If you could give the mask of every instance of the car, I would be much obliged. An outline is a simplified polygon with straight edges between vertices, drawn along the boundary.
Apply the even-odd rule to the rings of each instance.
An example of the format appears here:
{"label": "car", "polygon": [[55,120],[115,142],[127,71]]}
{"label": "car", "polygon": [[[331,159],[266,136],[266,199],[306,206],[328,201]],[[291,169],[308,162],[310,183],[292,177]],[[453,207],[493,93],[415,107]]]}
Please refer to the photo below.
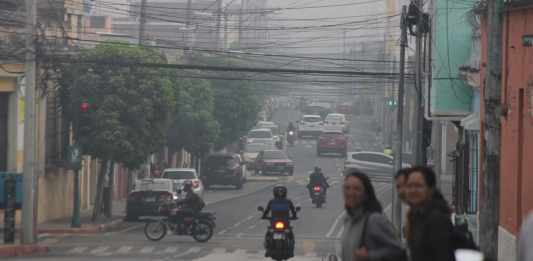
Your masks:
{"label": "car", "polygon": [[259,121],[256,125],[257,128],[260,129],[270,129],[272,133],[274,141],[275,144],[279,142],[283,143],[283,136],[280,132],[280,128],[279,127],[276,123],[268,121]]}
{"label": "car", "polygon": [[201,197],[203,197],[204,190],[204,186],[197,173],[195,169],[191,168],[169,168],[164,170],[161,177],[166,179],[170,179],[174,181],[174,184],[176,188],[180,189],[185,181],[191,181],[193,188],[193,192]]}
{"label": "car", "polygon": [[324,153],[337,153],[345,157],[347,153],[347,148],[348,140],[346,136],[344,135],[342,131],[328,130],[322,133],[319,138],[317,144],[317,155],[320,156]]}
{"label": "car", "polygon": [[249,131],[246,137],[247,144],[253,143],[257,143],[269,145],[275,145],[275,142],[273,137],[272,132],[269,128],[261,128],[259,129],[253,129]]}
{"label": "car", "polygon": [[[387,175],[387,176],[391,177],[394,169],[394,159],[393,157],[381,152],[363,151],[359,151],[357,152],[352,152],[348,153],[344,166],[345,169],[356,169],[369,174]],[[404,163],[402,165],[403,168],[410,167],[410,164]]]}
{"label": "car", "polygon": [[264,150],[259,153],[256,162],[256,166],[255,171],[256,175],[281,174],[281,175],[285,174],[291,176],[294,174],[294,163],[287,155],[284,151],[280,150]]}
{"label": "car", "polygon": [[300,121],[298,123],[298,136],[299,138],[310,137],[318,137],[323,131],[323,123],[322,119],[320,115],[304,115]]}
{"label": "car", "polygon": [[265,144],[251,143],[250,144],[246,144],[242,154],[243,159],[247,169],[249,170],[253,170],[255,166],[255,162],[258,155],[260,151],[267,150],[271,150],[275,149],[274,146]]}
{"label": "car", "polygon": [[133,191],[129,193],[126,203],[126,215],[125,219],[128,221],[133,221],[137,220],[141,217],[148,216],[159,216],[159,208],[160,204],[169,203],[178,199],[179,196],[175,188],[174,181],[170,179],[156,178],[148,178],[136,181]]}
{"label": "car", "polygon": [[345,133],[349,133],[349,124],[344,114],[336,113],[331,113],[326,116],[326,118],[324,122],[324,129],[327,130],[339,130]]}
{"label": "car", "polygon": [[201,179],[206,189],[208,189],[214,185],[232,185],[239,189],[241,189],[246,180],[244,168],[243,169],[244,163],[239,155],[234,153],[215,153],[208,155],[204,162],[201,174]]}

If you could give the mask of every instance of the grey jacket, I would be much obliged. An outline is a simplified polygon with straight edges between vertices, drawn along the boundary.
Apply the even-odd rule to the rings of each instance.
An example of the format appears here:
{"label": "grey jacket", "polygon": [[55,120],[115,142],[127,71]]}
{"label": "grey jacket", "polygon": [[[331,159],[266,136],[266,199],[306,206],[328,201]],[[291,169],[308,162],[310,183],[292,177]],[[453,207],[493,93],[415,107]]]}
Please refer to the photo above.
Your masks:
{"label": "grey jacket", "polygon": [[[380,213],[373,213],[369,215],[363,212],[361,208],[352,212],[352,214],[345,213],[344,222],[344,230],[341,239],[341,250],[340,257],[342,261],[354,261],[354,251],[360,248],[363,239],[364,245],[368,250],[370,261],[379,261],[386,257],[391,258],[401,256],[404,252],[404,248],[392,225],[384,215]],[[365,238],[361,239],[366,216],[368,216]]]}
{"label": "grey jacket", "polygon": [[519,240],[519,261],[533,261],[533,213],[529,215],[529,216],[525,221],[521,229]]}

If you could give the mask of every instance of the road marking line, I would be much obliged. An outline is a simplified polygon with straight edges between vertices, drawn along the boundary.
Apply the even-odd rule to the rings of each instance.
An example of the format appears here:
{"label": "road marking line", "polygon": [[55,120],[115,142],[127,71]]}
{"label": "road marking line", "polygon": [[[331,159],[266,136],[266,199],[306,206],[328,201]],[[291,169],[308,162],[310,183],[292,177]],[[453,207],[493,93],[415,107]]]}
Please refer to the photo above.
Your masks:
{"label": "road marking line", "polygon": [[178,251],[178,248],[176,247],[167,247],[164,251],[164,253],[174,253]]}
{"label": "road marking line", "polygon": [[222,230],[217,233],[220,235],[227,233],[226,232],[228,231],[225,229]]}
{"label": "road marking line", "polygon": [[148,254],[152,252],[154,252],[152,251],[156,248],[154,247],[148,246],[150,247],[143,247],[140,251],[140,253],[144,254]]}
{"label": "road marking line", "polygon": [[116,252],[116,253],[123,254],[129,253],[133,248],[134,247],[128,246],[123,246],[119,248]]}
{"label": "road marking line", "polygon": [[218,254],[222,254],[227,252],[227,249],[225,248],[215,248],[211,251],[214,253]]}
{"label": "road marking line", "polygon": [[344,215],[344,211],[342,211],[335,220],[333,224],[330,229],[326,235],[327,238],[331,238],[331,237],[333,234],[338,224]]}
{"label": "road marking line", "polygon": [[344,232],[345,227],[343,224],[340,229],[338,234],[337,234],[336,238],[339,239],[341,238]]}
{"label": "road marking line", "polygon": [[250,230],[254,229],[258,226],[254,224],[254,225],[249,226],[248,229],[249,230]]}
{"label": "road marking line", "polygon": [[191,254],[198,253],[203,249],[199,247],[192,247],[187,250],[181,253],[174,256],[175,259],[178,258]]}
{"label": "road marking line", "polygon": [[76,247],[67,252],[67,253],[76,254],[80,254],[86,251],[89,247],[85,246],[83,247]]}
{"label": "road marking line", "polygon": [[102,254],[110,248],[109,246],[101,246],[103,247],[98,247],[94,249],[91,251],[89,252],[92,254]]}

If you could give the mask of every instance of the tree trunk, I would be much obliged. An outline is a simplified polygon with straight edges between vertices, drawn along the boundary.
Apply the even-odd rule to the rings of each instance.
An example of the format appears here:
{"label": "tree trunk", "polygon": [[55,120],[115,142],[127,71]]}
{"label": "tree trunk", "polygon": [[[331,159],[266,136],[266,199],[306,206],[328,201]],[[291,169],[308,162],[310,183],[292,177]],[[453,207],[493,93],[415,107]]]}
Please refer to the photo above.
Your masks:
{"label": "tree trunk", "polygon": [[103,197],[104,179],[107,172],[107,168],[108,162],[107,160],[102,160],[101,162],[100,171],[98,175],[96,192],[95,197],[95,202],[93,212],[91,219],[92,222],[95,222],[98,217],[100,216],[102,208]]}
{"label": "tree trunk", "polygon": [[115,164],[112,160],[109,164],[108,173],[108,181],[107,186],[105,189],[106,193],[104,193],[105,197],[104,198],[104,214],[107,218],[111,218],[112,216],[112,204],[113,198],[114,178],[114,168]]}

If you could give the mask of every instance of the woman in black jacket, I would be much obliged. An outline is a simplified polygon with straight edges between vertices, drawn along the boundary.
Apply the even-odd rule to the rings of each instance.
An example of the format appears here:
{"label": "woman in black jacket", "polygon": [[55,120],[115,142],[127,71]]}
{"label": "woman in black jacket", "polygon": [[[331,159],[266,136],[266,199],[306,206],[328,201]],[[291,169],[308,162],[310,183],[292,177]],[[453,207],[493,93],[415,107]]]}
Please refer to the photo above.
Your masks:
{"label": "woman in black jacket", "polygon": [[409,215],[408,245],[410,250],[411,261],[454,261],[454,250],[452,246],[452,234],[453,226],[451,222],[451,211],[446,201],[436,186],[436,176],[433,170],[427,167],[415,167],[409,170],[407,181],[407,199],[411,208]]}

